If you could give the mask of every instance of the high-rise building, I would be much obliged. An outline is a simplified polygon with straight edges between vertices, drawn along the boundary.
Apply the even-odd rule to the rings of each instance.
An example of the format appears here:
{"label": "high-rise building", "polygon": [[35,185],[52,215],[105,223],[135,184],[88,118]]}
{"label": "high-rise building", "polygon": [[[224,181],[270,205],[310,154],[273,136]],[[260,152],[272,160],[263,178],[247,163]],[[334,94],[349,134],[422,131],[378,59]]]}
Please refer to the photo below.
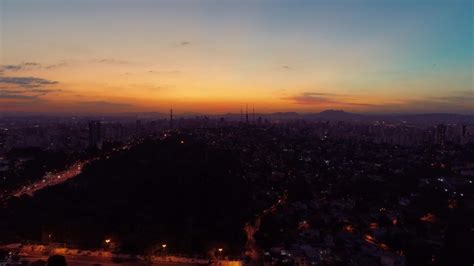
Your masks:
{"label": "high-rise building", "polygon": [[243,110],[241,106],[240,115],[240,122],[243,123]]}
{"label": "high-rise building", "polygon": [[102,131],[101,122],[99,121],[90,121],[89,124],[89,147],[94,148],[102,148]]}
{"label": "high-rise building", "polygon": [[254,124],[256,122],[255,117],[255,108],[253,108],[252,111],[252,120]]}
{"label": "high-rise building", "polygon": [[436,128],[436,136],[435,138],[436,144],[440,145],[444,145],[446,141],[446,134],[447,128],[445,125],[441,124],[438,124]]}
{"label": "high-rise building", "polygon": [[466,139],[467,129],[466,125],[461,125],[460,130],[460,144],[462,145],[466,144]]}
{"label": "high-rise building", "polygon": [[141,135],[142,129],[141,120],[137,119],[136,121],[136,125],[135,130],[137,136]]}
{"label": "high-rise building", "polygon": [[171,107],[170,111],[169,126],[170,129],[173,129],[173,110]]}
{"label": "high-rise building", "polygon": [[249,122],[248,111],[248,103],[246,106],[246,124],[250,123]]}

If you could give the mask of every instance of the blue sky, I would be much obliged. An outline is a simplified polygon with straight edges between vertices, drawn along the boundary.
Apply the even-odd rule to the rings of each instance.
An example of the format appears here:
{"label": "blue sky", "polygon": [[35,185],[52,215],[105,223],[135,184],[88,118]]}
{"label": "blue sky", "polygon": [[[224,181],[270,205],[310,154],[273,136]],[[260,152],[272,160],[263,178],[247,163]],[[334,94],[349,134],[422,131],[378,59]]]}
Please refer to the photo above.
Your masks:
{"label": "blue sky", "polygon": [[[417,1],[348,1],[268,1],[186,1],[62,0],[0,0],[1,6],[0,99],[7,110],[49,111],[70,110],[80,111],[84,103],[109,101],[114,106],[136,110],[166,109],[172,104],[186,111],[224,112],[239,109],[243,103],[249,102],[265,111],[289,110],[302,111],[316,111],[328,108],[338,108],[362,112],[452,112],[473,113],[473,2],[461,0]],[[48,80],[42,88],[46,93],[36,94],[12,81],[27,77]],[[98,111],[119,111],[112,108],[102,110],[97,106]]]}

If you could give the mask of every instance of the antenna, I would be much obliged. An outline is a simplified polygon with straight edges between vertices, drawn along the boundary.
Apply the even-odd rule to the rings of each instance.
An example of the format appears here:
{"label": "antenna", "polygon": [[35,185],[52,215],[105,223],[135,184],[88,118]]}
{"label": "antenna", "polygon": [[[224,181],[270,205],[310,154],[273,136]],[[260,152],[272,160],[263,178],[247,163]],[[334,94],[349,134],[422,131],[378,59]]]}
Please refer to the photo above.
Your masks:
{"label": "antenna", "polygon": [[240,121],[242,124],[243,120],[243,109],[241,106],[240,115]]}
{"label": "antenna", "polygon": [[246,104],[246,121],[247,125],[249,121],[248,118],[249,118],[248,115],[248,104]]}
{"label": "antenna", "polygon": [[170,122],[169,126],[171,130],[173,127],[173,110],[171,107],[170,112],[170,119],[169,124]]}

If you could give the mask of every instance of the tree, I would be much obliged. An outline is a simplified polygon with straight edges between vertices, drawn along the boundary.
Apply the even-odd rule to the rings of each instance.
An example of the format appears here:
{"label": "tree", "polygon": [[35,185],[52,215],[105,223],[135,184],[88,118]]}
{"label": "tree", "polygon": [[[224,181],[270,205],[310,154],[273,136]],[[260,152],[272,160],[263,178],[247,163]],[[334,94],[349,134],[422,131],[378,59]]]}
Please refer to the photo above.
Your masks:
{"label": "tree", "polygon": [[49,257],[47,262],[47,266],[67,266],[66,258],[64,256],[58,255],[54,255]]}

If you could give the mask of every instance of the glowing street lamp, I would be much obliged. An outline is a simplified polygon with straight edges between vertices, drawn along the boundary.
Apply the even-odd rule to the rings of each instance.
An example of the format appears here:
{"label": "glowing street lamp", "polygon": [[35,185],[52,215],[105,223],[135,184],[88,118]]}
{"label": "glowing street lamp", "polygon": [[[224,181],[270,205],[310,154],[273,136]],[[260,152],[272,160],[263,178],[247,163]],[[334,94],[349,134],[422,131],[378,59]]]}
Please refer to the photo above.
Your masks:
{"label": "glowing street lamp", "polygon": [[112,240],[110,238],[106,238],[104,241],[104,249],[109,250],[111,248],[112,244]]}
{"label": "glowing street lamp", "polygon": [[167,244],[165,243],[164,243],[160,246],[162,246],[162,252],[161,253],[163,257],[166,257],[166,253],[167,249],[166,251]]}
{"label": "glowing street lamp", "polygon": [[222,257],[223,248],[218,248],[218,253],[219,251],[218,258],[219,260],[223,258]]}

